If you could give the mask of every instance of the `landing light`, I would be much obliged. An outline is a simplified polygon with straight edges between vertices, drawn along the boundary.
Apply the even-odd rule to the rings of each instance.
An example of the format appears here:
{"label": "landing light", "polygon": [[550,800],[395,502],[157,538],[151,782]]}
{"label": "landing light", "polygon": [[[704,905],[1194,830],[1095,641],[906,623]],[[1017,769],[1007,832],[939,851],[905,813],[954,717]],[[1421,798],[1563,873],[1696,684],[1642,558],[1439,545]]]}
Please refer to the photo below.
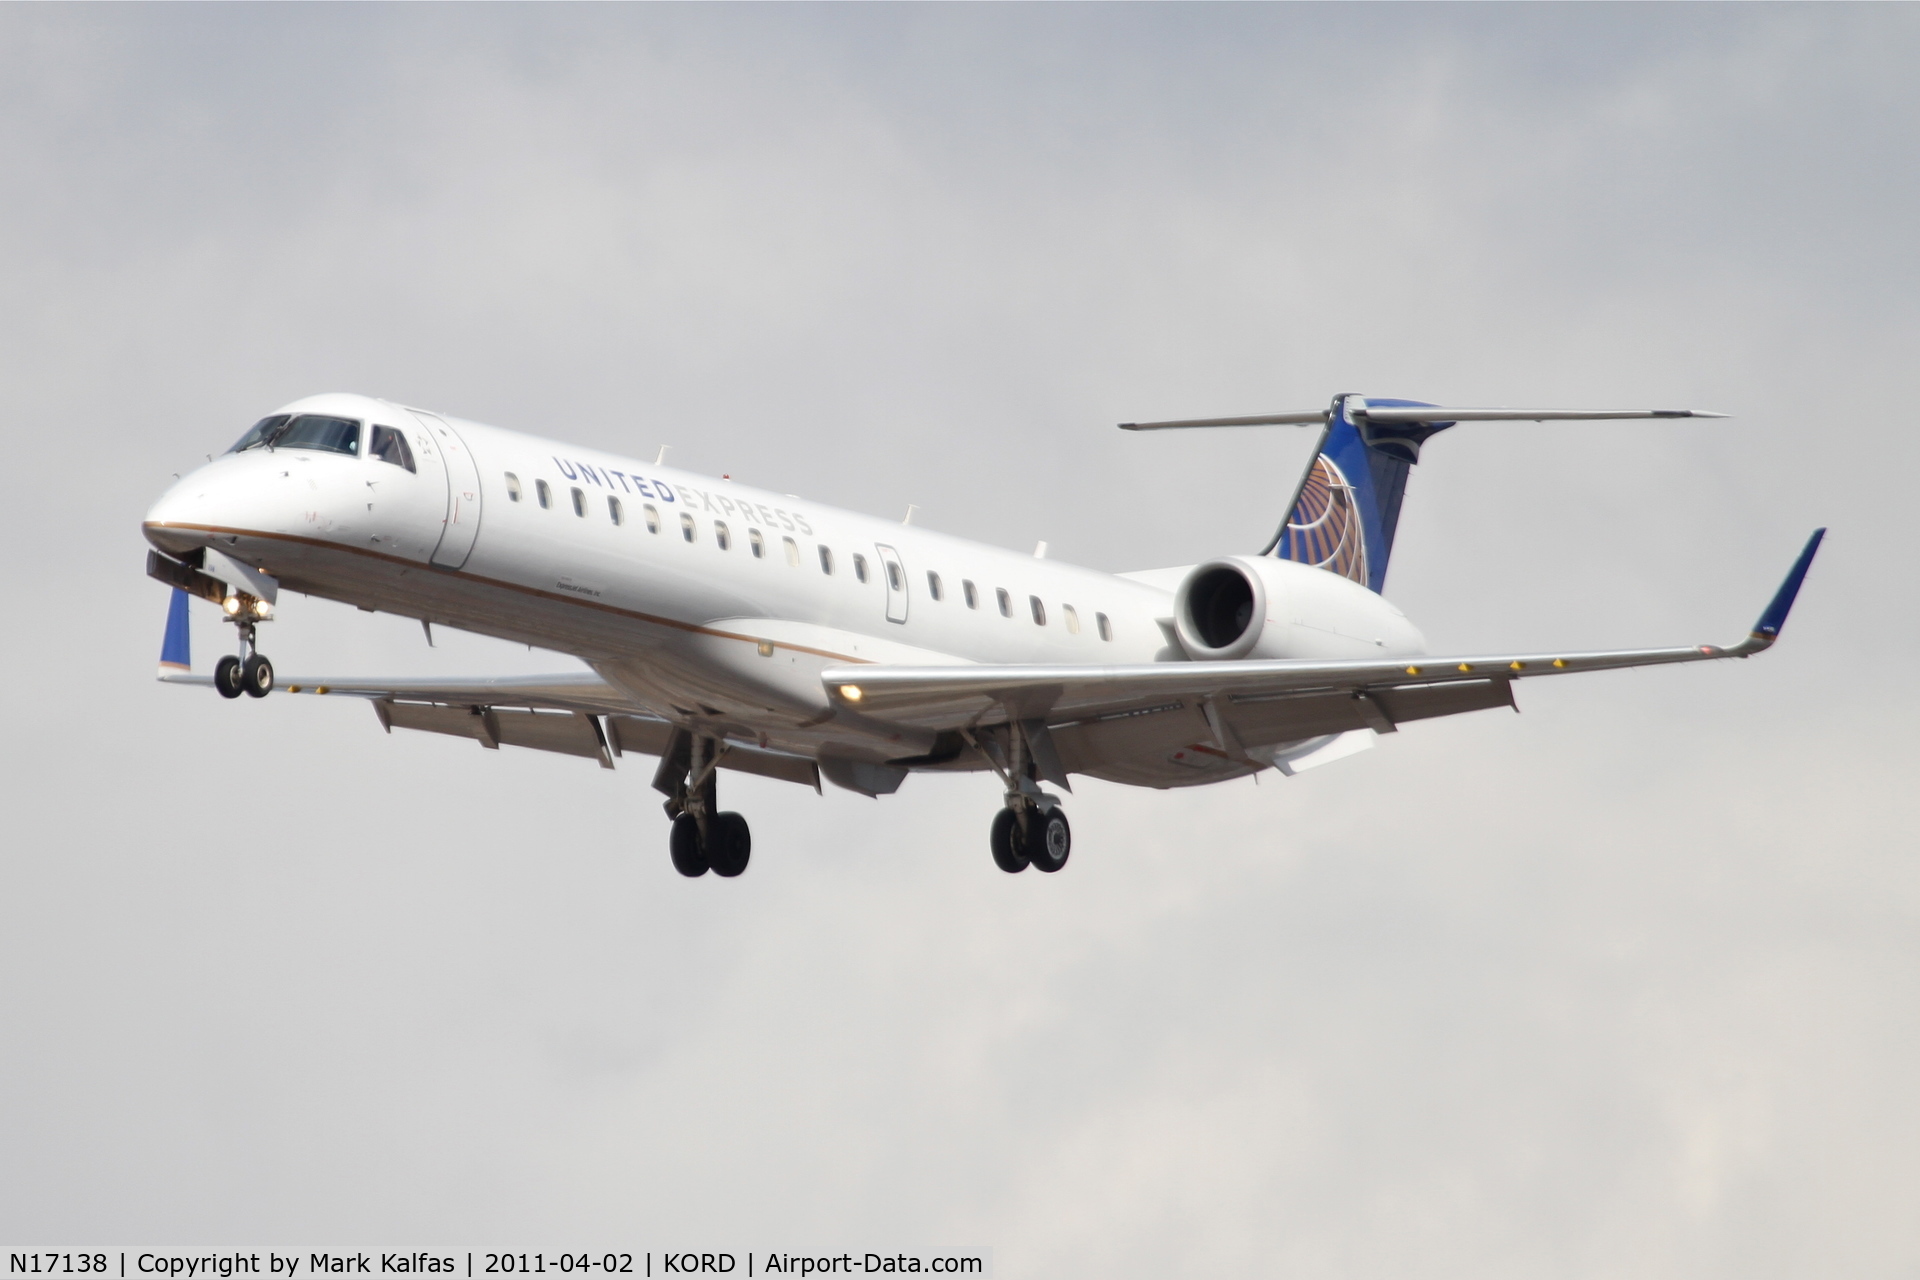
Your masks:
{"label": "landing light", "polygon": [[263,619],[271,618],[272,612],[272,607],[265,599],[254,602],[252,609],[254,616]]}
{"label": "landing light", "polygon": [[863,696],[863,691],[858,685],[844,684],[839,687],[839,692],[844,699],[850,702],[859,702]]}
{"label": "landing light", "polygon": [[223,606],[226,613],[230,615],[237,615],[241,608],[242,603],[238,596],[231,596],[226,599]]}

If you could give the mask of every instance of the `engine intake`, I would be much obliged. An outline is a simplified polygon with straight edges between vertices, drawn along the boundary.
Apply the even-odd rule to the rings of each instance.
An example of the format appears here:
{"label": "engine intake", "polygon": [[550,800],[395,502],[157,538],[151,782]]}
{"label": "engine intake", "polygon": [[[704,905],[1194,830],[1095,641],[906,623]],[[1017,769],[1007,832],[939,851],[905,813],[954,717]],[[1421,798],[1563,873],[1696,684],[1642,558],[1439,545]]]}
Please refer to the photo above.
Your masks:
{"label": "engine intake", "polygon": [[1247,656],[1258,645],[1267,614],[1267,591],[1261,576],[1235,559],[1225,558],[1203,563],[1190,572],[1177,589],[1175,601],[1175,626],[1180,642],[1190,658],[1201,660],[1235,660]]}

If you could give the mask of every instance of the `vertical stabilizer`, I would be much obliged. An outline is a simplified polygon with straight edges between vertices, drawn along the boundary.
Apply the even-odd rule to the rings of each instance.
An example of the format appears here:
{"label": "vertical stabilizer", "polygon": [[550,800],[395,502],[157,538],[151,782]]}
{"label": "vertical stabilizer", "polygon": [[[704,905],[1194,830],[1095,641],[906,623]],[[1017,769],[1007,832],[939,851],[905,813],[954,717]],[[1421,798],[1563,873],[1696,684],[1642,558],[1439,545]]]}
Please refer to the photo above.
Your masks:
{"label": "vertical stabilizer", "polygon": [[1272,551],[1277,557],[1326,569],[1379,592],[1383,587],[1409,471],[1418,460],[1420,447],[1430,436],[1455,424],[1450,422],[1374,423],[1367,418],[1367,408],[1429,407],[1423,402],[1343,396],[1336,398],[1324,432]]}
{"label": "vertical stabilizer", "polygon": [[163,677],[173,674],[183,674],[191,671],[190,641],[190,623],[188,611],[188,593],[177,587],[172,591],[159,666],[159,675]]}

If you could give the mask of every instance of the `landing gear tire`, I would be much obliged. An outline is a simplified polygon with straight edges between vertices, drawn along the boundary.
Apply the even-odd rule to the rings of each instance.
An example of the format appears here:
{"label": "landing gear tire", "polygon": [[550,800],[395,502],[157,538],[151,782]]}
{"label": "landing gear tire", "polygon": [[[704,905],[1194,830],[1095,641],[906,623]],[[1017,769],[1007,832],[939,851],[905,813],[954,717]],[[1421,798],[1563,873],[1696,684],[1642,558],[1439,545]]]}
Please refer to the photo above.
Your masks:
{"label": "landing gear tire", "polygon": [[239,680],[240,688],[249,695],[257,698],[266,696],[272,691],[274,684],[273,664],[261,654],[253,653],[240,664]]}
{"label": "landing gear tire", "polygon": [[214,669],[213,678],[214,686],[221,696],[230,699],[238,698],[242,694],[241,679],[241,663],[239,657],[227,655],[219,659]]}
{"label": "landing gear tire", "polygon": [[742,815],[736,812],[721,812],[710,820],[706,852],[709,865],[716,875],[728,878],[739,876],[747,867],[750,859],[751,841],[749,825]]}
{"label": "landing gear tire", "polygon": [[1017,873],[1027,869],[1029,859],[1019,826],[1018,815],[1011,808],[1002,808],[994,817],[991,829],[990,842],[994,862],[1006,873]]}
{"label": "landing gear tire", "polygon": [[704,875],[709,869],[708,856],[701,839],[697,820],[690,814],[682,814],[674,819],[670,834],[670,854],[675,869],[684,876],[692,878]]}
{"label": "landing gear tire", "polygon": [[1066,865],[1071,849],[1071,830],[1064,812],[1057,807],[1045,814],[1035,813],[1029,820],[1029,862],[1036,870],[1047,873],[1057,872]]}

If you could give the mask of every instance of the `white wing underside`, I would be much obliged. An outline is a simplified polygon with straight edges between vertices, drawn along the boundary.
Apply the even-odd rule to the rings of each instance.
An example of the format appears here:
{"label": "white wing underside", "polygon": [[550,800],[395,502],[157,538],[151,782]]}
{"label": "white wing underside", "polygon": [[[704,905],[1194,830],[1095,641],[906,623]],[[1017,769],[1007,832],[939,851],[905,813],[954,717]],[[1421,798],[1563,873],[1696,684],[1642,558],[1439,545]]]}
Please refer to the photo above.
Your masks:
{"label": "white wing underside", "polygon": [[[278,691],[293,694],[356,698],[370,702],[384,730],[413,729],[472,739],[487,748],[513,746],[596,759],[605,769],[626,752],[661,756],[675,727],[668,721],[636,710],[631,700],[591,671],[542,675],[451,679],[425,678],[294,677],[280,682]],[[819,788],[819,775],[814,760],[742,743],[731,743],[719,766]],[[160,676],[161,682],[212,687],[212,677],[171,673]]]}

